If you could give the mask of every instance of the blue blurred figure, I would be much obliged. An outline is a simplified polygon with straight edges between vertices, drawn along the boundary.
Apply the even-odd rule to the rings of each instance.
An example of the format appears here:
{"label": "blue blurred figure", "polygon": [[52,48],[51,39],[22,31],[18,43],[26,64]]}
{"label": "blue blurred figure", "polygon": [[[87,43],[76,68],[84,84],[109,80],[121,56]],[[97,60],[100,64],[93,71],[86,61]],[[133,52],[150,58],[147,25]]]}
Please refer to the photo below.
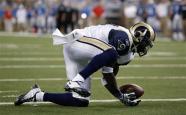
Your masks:
{"label": "blue blurred figure", "polygon": [[47,8],[45,3],[44,0],[39,0],[37,3],[36,7],[35,8],[37,16],[37,24],[38,30],[37,31],[38,33],[42,33],[46,32],[46,10]]}
{"label": "blue blurred figure", "polygon": [[183,31],[182,19],[181,14],[181,0],[173,0],[175,1],[171,4],[170,8],[170,12],[172,23],[172,31],[173,31],[172,35],[172,39],[177,41],[181,41],[184,40]]}

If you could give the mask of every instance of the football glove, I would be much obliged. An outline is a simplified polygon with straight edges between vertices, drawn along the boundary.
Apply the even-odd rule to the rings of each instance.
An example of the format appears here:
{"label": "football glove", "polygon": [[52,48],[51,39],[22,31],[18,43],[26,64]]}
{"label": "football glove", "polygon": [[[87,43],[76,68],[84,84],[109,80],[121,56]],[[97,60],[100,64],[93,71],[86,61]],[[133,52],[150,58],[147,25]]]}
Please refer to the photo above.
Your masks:
{"label": "football glove", "polygon": [[142,101],[140,99],[136,99],[136,96],[134,92],[130,93],[124,93],[126,94],[121,93],[121,96],[119,98],[120,101],[127,106],[136,106]]}

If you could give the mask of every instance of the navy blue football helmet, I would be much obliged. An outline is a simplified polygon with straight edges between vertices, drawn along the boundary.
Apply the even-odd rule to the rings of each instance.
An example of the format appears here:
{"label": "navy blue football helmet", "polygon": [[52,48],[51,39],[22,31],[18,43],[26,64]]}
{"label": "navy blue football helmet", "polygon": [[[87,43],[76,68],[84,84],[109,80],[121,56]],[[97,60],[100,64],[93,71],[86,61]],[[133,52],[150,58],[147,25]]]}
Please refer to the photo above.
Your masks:
{"label": "navy blue football helmet", "polygon": [[138,22],[140,23],[137,23],[129,29],[130,32],[132,36],[133,40],[133,45],[132,49],[133,51],[138,53],[140,57],[146,55],[149,49],[153,47],[153,44],[155,40],[155,35],[156,37],[154,29],[148,24],[143,22]]}

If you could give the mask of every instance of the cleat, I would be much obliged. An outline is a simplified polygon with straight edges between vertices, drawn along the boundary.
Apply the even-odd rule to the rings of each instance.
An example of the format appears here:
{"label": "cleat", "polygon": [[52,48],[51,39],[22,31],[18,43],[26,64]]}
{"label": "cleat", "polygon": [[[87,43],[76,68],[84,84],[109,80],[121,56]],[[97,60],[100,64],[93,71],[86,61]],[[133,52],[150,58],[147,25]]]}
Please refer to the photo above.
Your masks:
{"label": "cleat", "polygon": [[75,81],[69,81],[67,82],[65,87],[70,88],[68,89],[76,88],[80,88],[80,86],[81,82]]}
{"label": "cleat", "polygon": [[89,97],[91,95],[90,92],[85,89],[80,87],[80,82],[74,81],[70,81],[66,83],[68,84],[65,85],[65,91],[71,92],[75,92],[82,96],[83,97]]}
{"label": "cleat", "polygon": [[14,103],[15,106],[18,106],[26,102],[36,102],[36,94],[40,92],[41,92],[41,90],[37,84],[35,84],[30,91],[26,93],[19,96]]}

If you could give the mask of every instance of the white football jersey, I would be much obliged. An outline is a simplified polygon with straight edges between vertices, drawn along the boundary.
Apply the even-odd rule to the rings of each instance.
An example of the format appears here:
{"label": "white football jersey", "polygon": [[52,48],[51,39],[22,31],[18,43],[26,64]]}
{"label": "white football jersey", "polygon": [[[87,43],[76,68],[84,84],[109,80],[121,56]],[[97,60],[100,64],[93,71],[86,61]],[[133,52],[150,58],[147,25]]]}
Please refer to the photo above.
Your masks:
{"label": "white football jersey", "polygon": [[[68,79],[71,80],[82,70],[87,66],[88,62],[90,62],[93,57],[102,53],[108,49],[110,48],[114,48],[115,50],[115,47],[110,44],[109,43],[109,35],[112,30],[120,30],[123,34],[123,31],[125,36],[119,36],[126,38],[127,42],[128,42],[128,46],[132,46],[132,38],[130,33],[128,29],[124,28],[124,27],[107,24],[108,25],[102,25],[92,26],[81,29],[77,29],[66,35],[64,35],[58,30],[55,31],[52,36],[54,45],[57,45],[64,44],[63,53],[66,67],[66,71]],[[117,60],[118,64],[125,64],[132,60],[134,57],[134,53],[130,51],[130,47],[128,52],[124,55],[120,56]],[[88,77],[82,87],[88,90],[90,90],[90,81],[91,77]],[[102,72],[104,73],[108,73],[113,72],[113,68],[104,66],[103,68],[102,66]],[[115,34],[112,38],[117,37],[118,33],[113,33]]]}
{"label": "white football jersey", "polygon": [[85,36],[94,38],[99,39],[107,43],[108,43],[108,36],[111,29],[119,30],[117,29],[119,29],[118,26],[113,26],[115,25],[106,24],[108,25],[100,25],[87,27],[83,29],[81,29],[77,32],[79,32],[83,35]]}
{"label": "white football jersey", "polygon": [[[127,34],[129,38],[130,44],[132,44],[132,37],[128,29],[125,28],[120,26],[110,25],[112,24],[106,24],[108,25],[103,25],[93,26],[87,27],[83,29],[78,30],[78,32],[79,32],[84,36],[95,38],[105,42],[106,43],[108,43],[109,34],[110,30],[114,29],[115,30],[121,30],[127,33]],[[134,58],[134,54],[133,52],[129,52],[129,53],[123,56],[120,56],[120,58],[118,58],[118,64],[122,64],[126,63],[130,61]]]}

